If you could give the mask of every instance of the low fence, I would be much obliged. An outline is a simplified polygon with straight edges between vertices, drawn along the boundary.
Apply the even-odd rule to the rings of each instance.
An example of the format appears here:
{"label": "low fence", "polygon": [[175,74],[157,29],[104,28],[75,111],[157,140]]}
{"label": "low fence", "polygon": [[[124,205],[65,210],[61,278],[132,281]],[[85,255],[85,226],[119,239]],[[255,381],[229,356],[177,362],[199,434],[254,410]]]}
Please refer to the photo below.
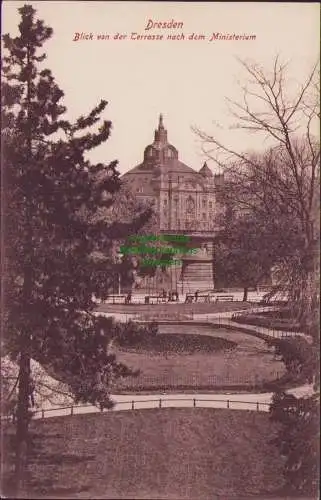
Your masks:
{"label": "low fence", "polygon": [[38,419],[53,418],[59,416],[69,416],[93,413],[108,413],[121,410],[134,410],[172,408],[199,408],[222,409],[257,411],[269,412],[270,403],[257,401],[245,401],[241,400],[197,397],[193,398],[175,398],[157,397],[159,398],[141,399],[135,399],[118,402],[116,402],[113,408],[101,410],[97,407],[90,405],[75,405],[53,408],[37,410],[33,412],[33,418]]}
{"label": "low fence", "polygon": [[259,314],[263,312],[260,310],[251,310],[249,311],[233,313],[231,317],[232,320],[241,324],[257,326],[274,330],[283,331],[287,331],[295,333],[299,331],[299,323],[294,321],[287,320],[283,321],[277,318],[272,318]]}
{"label": "low fence", "polygon": [[224,328],[225,327],[242,332],[255,334],[267,337],[280,338],[298,336],[305,336],[304,333],[273,329],[266,327],[255,325],[243,324],[225,316],[199,314],[189,313],[191,314],[186,314],[181,317],[167,314],[167,319],[160,316],[137,314],[130,316],[124,315],[125,321],[134,321],[144,323],[155,322],[159,324],[174,324],[177,320],[178,324],[191,324],[195,323],[195,327],[202,324],[208,324],[214,327]]}

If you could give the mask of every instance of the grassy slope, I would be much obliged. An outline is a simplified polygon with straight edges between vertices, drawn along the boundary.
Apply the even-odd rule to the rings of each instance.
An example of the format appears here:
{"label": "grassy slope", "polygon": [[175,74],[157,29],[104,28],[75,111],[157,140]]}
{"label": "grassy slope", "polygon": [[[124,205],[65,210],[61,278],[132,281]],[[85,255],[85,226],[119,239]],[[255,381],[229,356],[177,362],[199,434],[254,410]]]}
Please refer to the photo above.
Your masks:
{"label": "grassy slope", "polygon": [[66,417],[34,422],[33,427],[39,435],[38,440],[44,449],[32,461],[32,469],[37,483],[29,493],[31,498],[61,498],[166,499],[214,500],[218,494],[220,498],[245,498],[274,491],[282,485],[282,463],[276,448],[269,443],[276,429],[269,420],[267,414],[251,412],[202,409],[161,409]]}
{"label": "grassy slope", "polygon": [[300,323],[292,318],[280,317],[280,311],[264,311],[264,312],[253,314],[249,313],[242,317],[237,318],[237,322],[242,324],[255,325],[261,326],[277,330],[291,331],[296,332],[301,332]]}
{"label": "grassy slope", "polygon": [[286,371],[283,363],[274,359],[273,355],[263,340],[247,334],[222,329],[216,330],[208,326],[172,325],[160,325],[160,331],[166,333],[197,333],[201,331],[210,335],[214,335],[238,343],[235,349],[216,352],[188,354],[165,353],[161,354],[149,353],[138,353],[134,351],[116,350],[117,358],[132,368],[141,370],[141,375],[136,378],[128,378],[118,384],[117,388],[139,389],[145,387],[149,388],[162,386],[167,387],[185,386],[196,387],[200,390],[212,386],[222,385],[251,384],[275,380],[277,374],[281,376]]}

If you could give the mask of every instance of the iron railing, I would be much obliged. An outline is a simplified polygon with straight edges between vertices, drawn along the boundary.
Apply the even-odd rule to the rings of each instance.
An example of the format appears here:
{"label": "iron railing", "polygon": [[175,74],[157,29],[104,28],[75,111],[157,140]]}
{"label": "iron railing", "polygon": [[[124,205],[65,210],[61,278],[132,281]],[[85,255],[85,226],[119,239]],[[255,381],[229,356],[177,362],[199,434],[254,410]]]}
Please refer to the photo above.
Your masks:
{"label": "iron railing", "polygon": [[[59,416],[71,416],[81,414],[111,412],[120,410],[137,410],[175,407],[180,408],[184,407],[201,408],[224,409],[256,411],[268,411],[271,403],[255,401],[245,401],[230,399],[208,398],[191,397],[185,398],[173,398],[160,397],[149,399],[133,399],[114,403],[113,408],[101,410],[98,407],[90,405],[71,405],[45,409],[36,410],[32,412],[32,416],[37,419],[52,418]],[[2,416],[0,420],[11,420],[12,416]],[[188,403],[183,405],[178,403]],[[56,412],[58,415],[53,414]]]}

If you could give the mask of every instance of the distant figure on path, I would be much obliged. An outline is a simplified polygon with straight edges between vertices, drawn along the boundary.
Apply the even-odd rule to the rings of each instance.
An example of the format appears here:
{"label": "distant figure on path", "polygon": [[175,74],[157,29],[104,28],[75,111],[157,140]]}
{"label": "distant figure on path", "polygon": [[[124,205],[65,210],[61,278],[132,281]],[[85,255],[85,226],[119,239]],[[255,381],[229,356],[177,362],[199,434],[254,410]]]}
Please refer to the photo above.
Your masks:
{"label": "distant figure on path", "polygon": [[192,295],[186,294],[185,303],[189,303],[188,304],[193,302],[193,298]]}

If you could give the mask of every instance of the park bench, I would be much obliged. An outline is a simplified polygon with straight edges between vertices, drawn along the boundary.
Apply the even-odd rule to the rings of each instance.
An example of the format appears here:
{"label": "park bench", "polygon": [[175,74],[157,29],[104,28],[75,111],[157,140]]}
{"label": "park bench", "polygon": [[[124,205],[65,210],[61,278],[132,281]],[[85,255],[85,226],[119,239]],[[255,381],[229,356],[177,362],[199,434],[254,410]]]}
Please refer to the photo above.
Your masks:
{"label": "park bench", "polygon": [[[215,302],[216,300],[216,296],[212,293],[209,293],[205,294],[200,294],[198,295],[198,299],[197,301],[208,303]],[[200,299],[202,300],[199,300]]]}
{"label": "park bench", "polygon": [[217,296],[216,298],[216,302],[225,301],[233,301],[234,299],[233,295],[220,295],[222,296]]}
{"label": "park bench", "polygon": [[198,294],[197,298],[197,302],[207,302],[211,301],[208,299],[210,299],[209,294]]}
{"label": "park bench", "polygon": [[202,302],[209,303],[215,301],[215,295],[214,295],[210,293],[205,293],[207,294],[198,294],[196,300],[195,294],[186,294],[186,296],[185,303]]}
{"label": "park bench", "polygon": [[126,295],[109,295],[107,300],[112,302],[114,304],[119,304],[119,303],[123,304],[125,303]]}
{"label": "park bench", "polygon": [[147,295],[149,296],[145,296],[145,304],[153,304],[166,303],[168,298],[160,296],[159,295],[155,296],[151,295],[152,296]]}

